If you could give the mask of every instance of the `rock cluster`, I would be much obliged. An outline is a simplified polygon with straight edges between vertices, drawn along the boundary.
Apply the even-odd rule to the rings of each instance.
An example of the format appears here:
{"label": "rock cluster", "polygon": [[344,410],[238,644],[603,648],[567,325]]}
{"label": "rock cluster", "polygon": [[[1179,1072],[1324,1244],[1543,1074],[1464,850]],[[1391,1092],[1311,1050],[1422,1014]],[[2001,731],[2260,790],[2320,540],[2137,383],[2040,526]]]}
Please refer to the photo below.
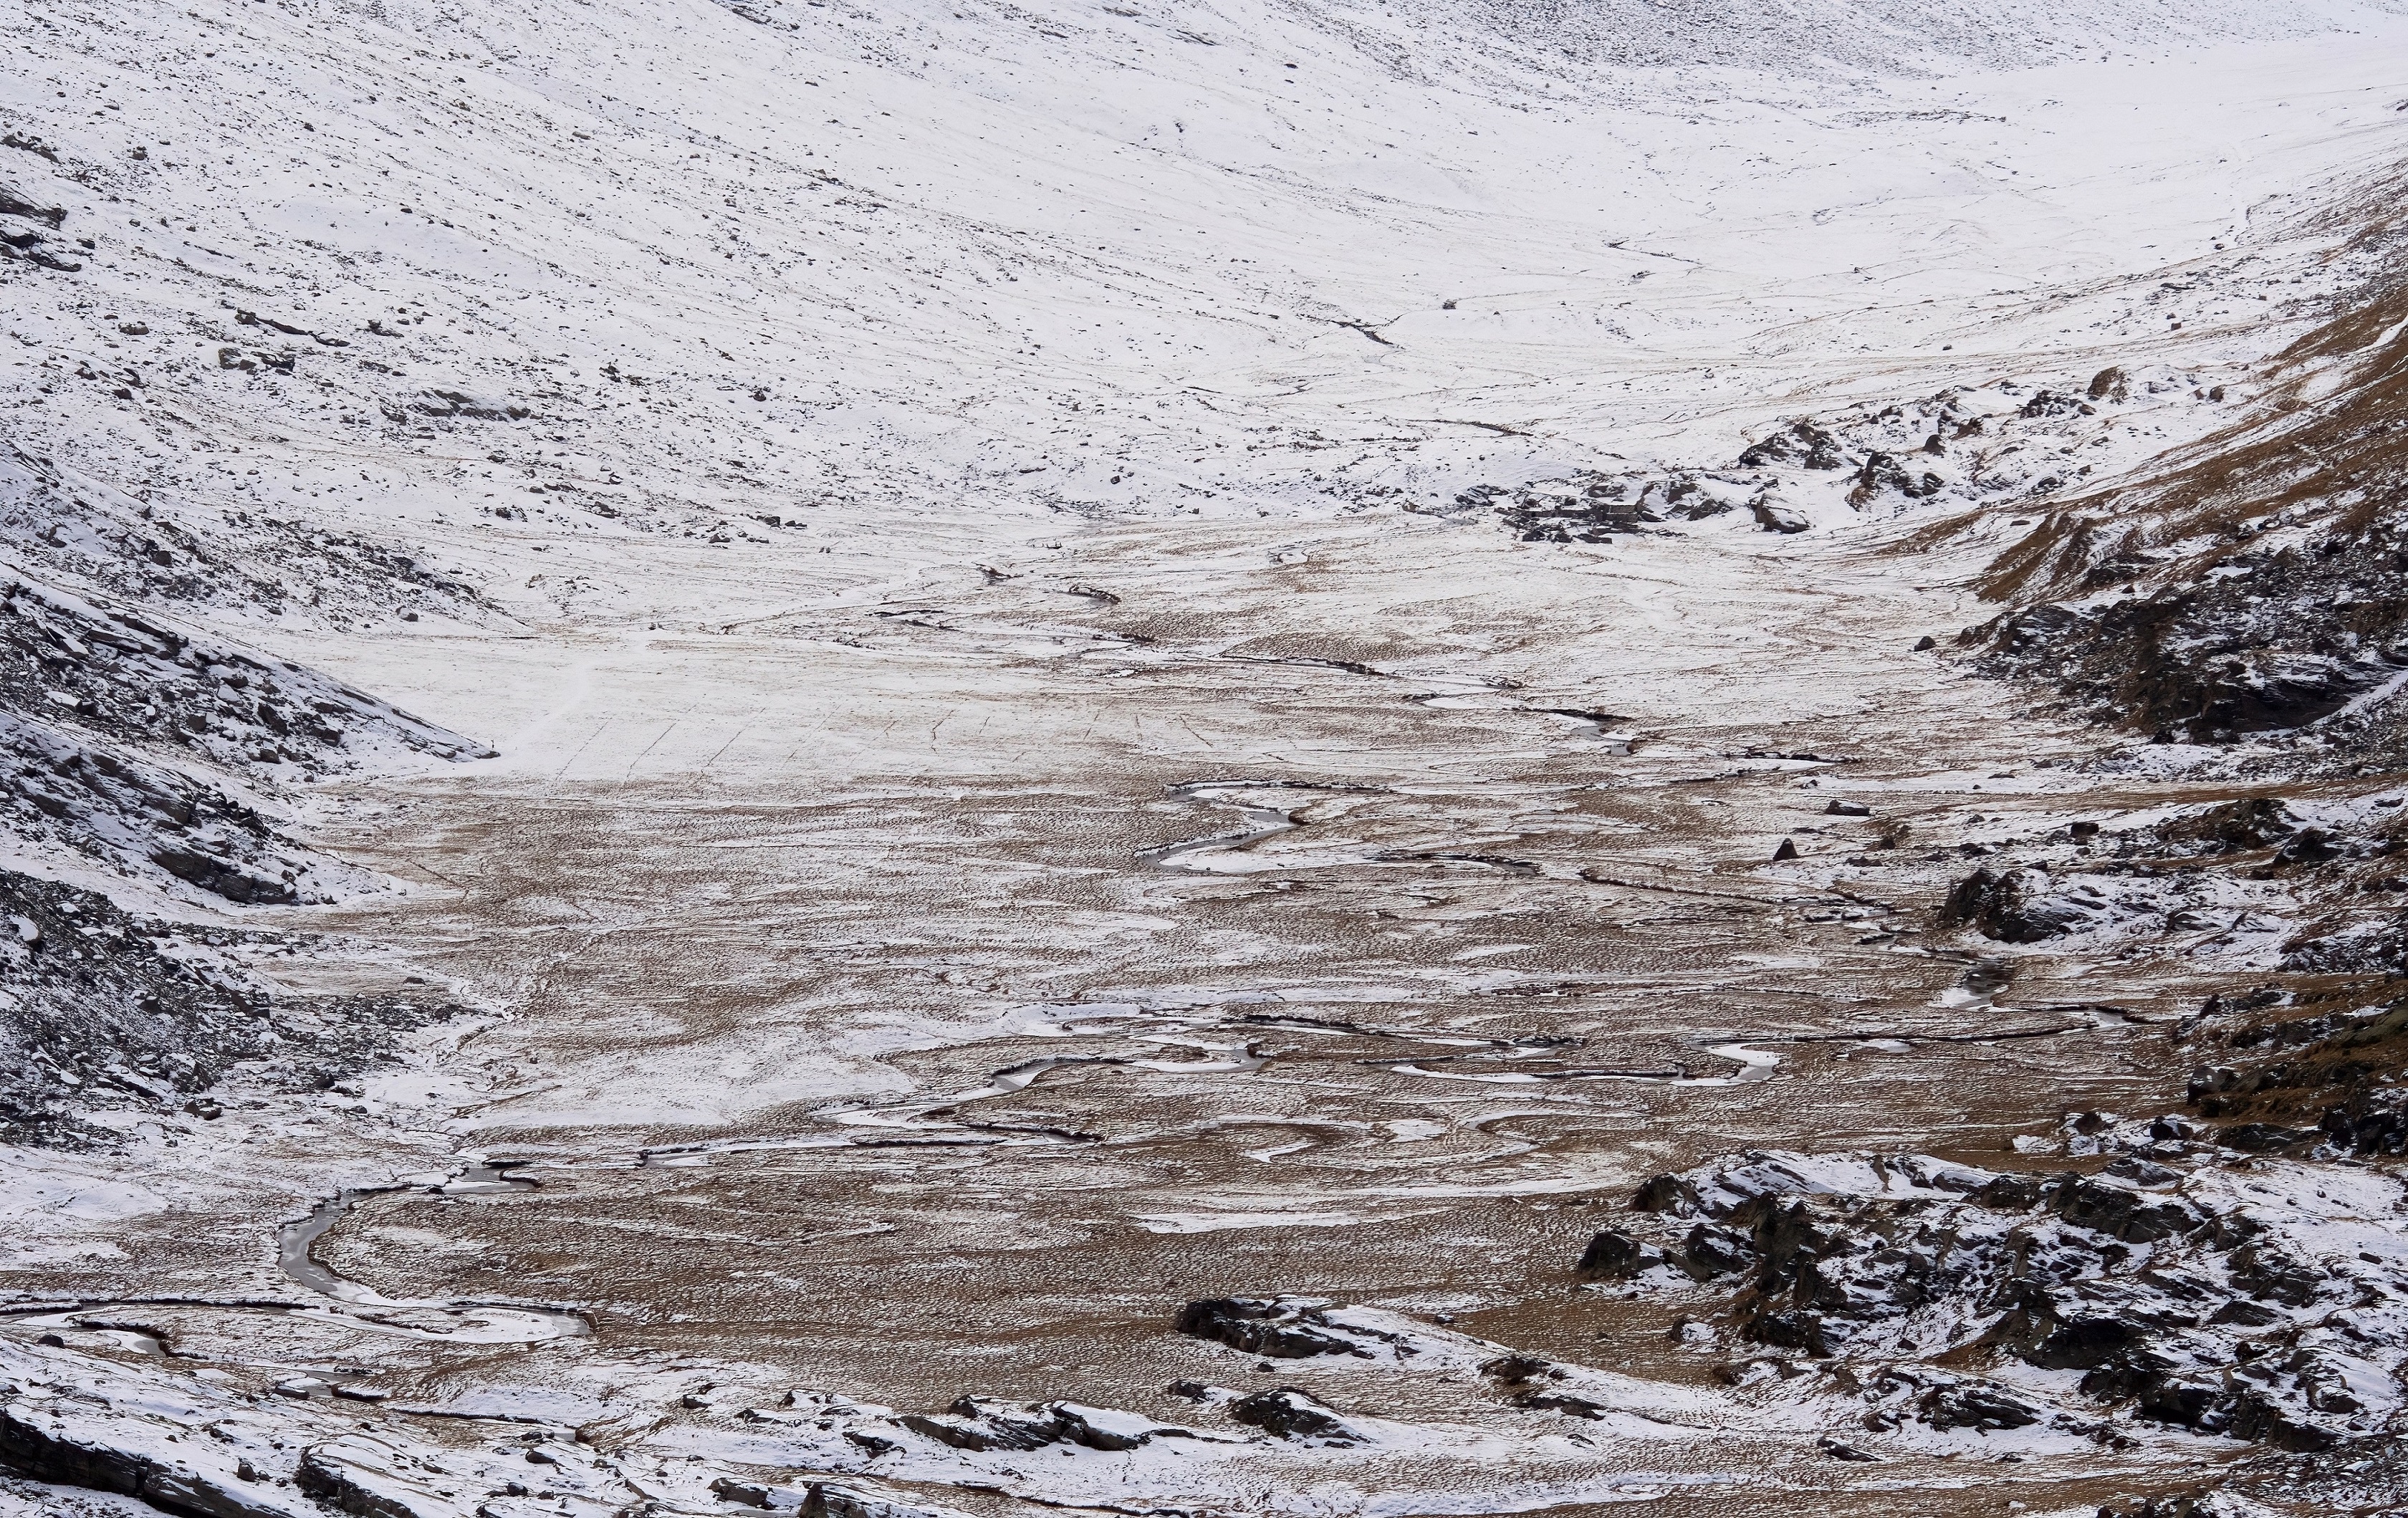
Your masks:
{"label": "rock cluster", "polygon": [[2408,1240],[2401,1231],[2401,1187],[2390,1178],[2263,1161],[2201,1162],[2186,1144],[2171,1140],[2126,1155],[2096,1172],[1995,1173],[1913,1154],[1818,1157],[1762,1153],[1647,1181],[1632,1203],[1641,1217],[1594,1238],[1580,1264],[1591,1277],[1713,1295],[1720,1331],[1733,1340],[1852,1363],[1874,1433],[1908,1417],[1933,1428],[2042,1424],[2113,1439],[2118,1421],[2135,1418],[2302,1451],[2395,1437],[2408,1425],[2400,1371],[2408,1368]]}
{"label": "rock cluster", "polygon": [[[475,586],[412,553],[366,535],[235,505],[204,513],[144,486],[130,493],[0,438],[0,538],[24,576],[56,587],[159,607],[193,604],[345,627],[435,613],[469,621],[485,618],[495,609]],[[127,368],[112,378],[125,386],[138,383],[140,375]]]}
{"label": "rock cluster", "polygon": [[1616,534],[1627,534],[1670,522],[1697,522],[1767,501],[1770,487],[1764,481],[1713,473],[1676,471],[1660,474],[1607,474],[1589,470],[1566,479],[1537,481],[1516,488],[1480,484],[1455,495],[1453,508],[1459,513],[1495,512],[1503,525],[1526,542],[1603,543]]}
{"label": "rock cluster", "polygon": [[[2395,281],[2361,293],[2286,354],[2292,397],[2114,494],[2071,498],[1992,566],[1987,593],[2014,606],[1959,635],[1982,669],[2047,681],[2097,720],[2140,726],[2169,741],[2229,744],[2246,736],[2309,729],[2360,756],[2398,763],[2404,741],[2385,700],[2408,661],[2408,443],[2399,419],[2407,298]],[[2128,376],[2109,369],[2091,384],[2091,400],[2109,402],[2128,389]]]}
{"label": "rock cluster", "polygon": [[[1366,1338],[1378,1338],[1398,1345],[1397,1337],[1344,1322],[1344,1310],[1322,1300],[1304,1297],[1218,1298],[1188,1303],[1176,1322],[1180,1333],[1222,1343],[1246,1353],[1271,1358],[1299,1359],[1326,1354],[1371,1355]],[[1412,1353],[1410,1343],[1401,1343],[1400,1353]]]}

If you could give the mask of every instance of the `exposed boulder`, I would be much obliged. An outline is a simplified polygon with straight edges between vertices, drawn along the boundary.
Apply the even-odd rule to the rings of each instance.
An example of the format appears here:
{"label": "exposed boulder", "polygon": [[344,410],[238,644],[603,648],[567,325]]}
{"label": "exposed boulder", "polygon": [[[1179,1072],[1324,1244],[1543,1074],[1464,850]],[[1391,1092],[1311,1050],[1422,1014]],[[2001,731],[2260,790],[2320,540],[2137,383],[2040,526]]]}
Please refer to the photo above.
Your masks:
{"label": "exposed boulder", "polygon": [[354,1432],[311,1446],[302,1456],[293,1479],[294,1487],[327,1507],[354,1518],[473,1518],[480,1505],[476,1495],[425,1468],[413,1451],[374,1435]]}
{"label": "exposed boulder", "polygon": [[1240,1399],[1229,1406],[1228,1414],[1236,1422],[1256,1427],[1283,1439],[1339,1445],[1368,1443],[1369,1437],[1317,1397],[1297,1388],[1288,1387],[1264,1391]]}
{"label": "exposed boulder", "polygon": [[1911,501],[1936,495],[1944,486],[1940,475],[1927,471],[1912,470],[1890,453],[1875,451],[1867,455],[1848,496],[1849,503],[1861,508],[1871,504],[1884,492],[1893,492]]}
{"label": "exposed boulder", "polygon": [[1139,1448],[1158,1438],[1197,1439],[1205,1437],[1195,1430],[1157,1423],[1125,1411],[1064,1401],[1026,1404],[968,1396],[956,1400],[943,1414],[904,1414],[898,1420],[902,1426],[955,1449],[977,1452],[1034,1450],[1057,1445],[1072,1445],[1098,1451],[1125,1451]]}
{"label": "exposed boulder", "polygon": [[533,415],[532,408],[524,402],[456,386],[429,387],[411,404],[410,409],[422,415],[443,418],[463,417],[480,420],[522,420]]}
{"label": "exposed boulder", "polygon": [[0,180],[0,215],[7,215],[38,222],[55,230],[62,227],[67,213],[63,207],[46,203],[17,185],[5,180]]}

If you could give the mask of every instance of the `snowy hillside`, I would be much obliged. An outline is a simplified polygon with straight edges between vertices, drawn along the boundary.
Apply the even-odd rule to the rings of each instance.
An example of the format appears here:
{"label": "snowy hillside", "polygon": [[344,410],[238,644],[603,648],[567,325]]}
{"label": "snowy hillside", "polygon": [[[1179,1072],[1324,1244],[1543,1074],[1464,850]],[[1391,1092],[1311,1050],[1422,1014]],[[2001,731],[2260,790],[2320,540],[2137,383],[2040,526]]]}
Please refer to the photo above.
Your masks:
{"label": "snowy hillside", "polygon": [[[2157,340],[2163,322],[2138,300],[2166,275],[2234,271],[2215,242],[2281,227],[2289,197],[2385,150],[2387,59],[2325,37],[2376,15],[2127,7],[2042,50],[2079,58],[2041,73],[1979,69],[2035,45],[1990,12],[1690,17],[1670,32],[1612,12],[1511,25],[1498,14],[890,10],[877,17],[804,4],[757,21],[713,5],[559,6],[495,16],[377,5],[41,16],[13,64],[11,182],[67,219],[41,246],[81,272],[20,266],[12,307],[15,442],[224,537],[223,502],[245,507],[250,551],[296,574],[322,568],[281,517],[454,537],[460,514],[511,510],[509,538],[609,537],[635,531],[760,537],[764,515],[844,538],[859,496],[1121,510],[1321,509],[1451,481],[1479,454],[1593,460],[1705,422],[1727,437],[1800,394],[1956,377],[1942,347],[2028,348],[2033,367]],[[2169,78],[2133,53],[2178,10],[2209,43]],[[1909,73],[1864,71],[1907,30],[1922,40]]]}

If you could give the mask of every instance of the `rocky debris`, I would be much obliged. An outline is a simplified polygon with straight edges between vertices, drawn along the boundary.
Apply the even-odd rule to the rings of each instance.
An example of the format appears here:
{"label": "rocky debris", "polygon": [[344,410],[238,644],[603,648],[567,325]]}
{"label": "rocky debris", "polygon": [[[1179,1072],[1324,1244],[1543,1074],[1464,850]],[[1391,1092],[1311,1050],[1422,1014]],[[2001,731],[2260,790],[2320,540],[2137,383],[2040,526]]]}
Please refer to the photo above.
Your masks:
{"label": "rocky debris", "polygon": [[1622,1229],[1605,1229],[1593,1236],[1575,1267],[1583,1275],[1615,1280],[1633,1279],[1660,1270],[1679,1268],[1666,1251],[1646,1243]]}
{"label": "rocky debris", "polygon": [[[2057,492],[2092,472],[2092,464],[2071,462],[2072,451],[2103,436],[2097,407],[2048,387],[2031,390],[2013,380],[1975,388],[1945,390],[1918,401],[1861,408],[1824,421],[1800,419],[1750,445],[1738,457],[1742,468],[1792,468],[1840,477],[1836,486],[1846,505],[1861,512],[1886,506],[1899,510],[1942,497],[1970,502],[2026,499]],[[2160,392],[2173,387],[2160,380],[2152,386]]]}
{"label": "rocky debris", "polygon": [[[63,207],[46,203],[17,185],[0,179],[0,260],[21,261],[60,272],[80,272],[82,264],[53,247],[67,214]],[[28,145],[28,151],[40,149]]]}
{"label": "rocky debris", "polygon": [[[910,1452],[913,1459],[939,1458],[957,1466],[962,1456],[1011,1455],[1044,1450],[1068,1457],[1083,1451],[1119,1455],[1164,1441],[1189,1448],[1254,1442],[1254,1435],[1235,1436],[1168,1424],[1128,1411],[1068,1401],[1025,1402],[981,1396],[962,1396],[940,1413],[910,1413],[818,1393],[796,1392],[781,1410],[747,1409],[738,1415],[743,1423],[781,1430],[810,1446],[839,1452],[853,1461]],[[781,1511],[810,1506],[800,1494],[730,1476],[712,1487],[723,1500]],[[1198,1400],[1225,1401],[1198,1388]]]}
{"label": "rocky debris", "polygon": [[1924,1370],[1886,1367],[1870,1378],[1865,1399],[1871,1405],[1861,1421],[1866,1428],[1882,1431],[1910,1418],[1936,1430],[1970,1429],[1984,1433],[2031,1427],[2048,1416],[2043,1406],[1996,1382]]}
{"label": "rocky debris", "polygon": [[957,1510],[915,1500],[906,1501],[872,1493],[856,1485],[815,1482],[808,1489],[797,1518],[968,1518]]}
{"label": "rocky debris", "polygon": [[2221,1499],[2212,1494],[2186,1494],[2173,1496],[2155,1497],[2126,1502],[2112,1503],[2097,1509],[2097,1518],[2239,1518],[2243,1510],[2228,1500]]}
{"label": "rocky debris", "polygon": [[2110,366],[2094,375],[2086,388],[2086,398],[2092,402],[2106,401],[2120,405],[2129,399],[2130,382],[2128,372],[2119,366]]}
{"label": "rocky debris", "polygon": [[[2022,608],[1965,630],[1956,640],[1993,673],[2048,677],[2070,700],[2103,719],[2131,723],[2174,740],[2229,744],[2243,735],[2311,727],[2341,713],[2360,697],[2389,685],[2408,662],[2402,625],[2379,608],[2395,601],[2408,611],[2408,578],[2393,563],[2404,544],[2384,532],[2372,541],[2323,540],[2305,554],[2238,555],[2213,567],[2241,570],[2093,607],[2073,608],[2051,601]],[[2374,609],[2355,617],[2346,614],[2361,605]]]}
{"label": "rocky debris", "polygon": [[1751,445],[1738,456],[1740,466],[1754,469],[1792,463],[1808,469],[1829,471],[1842,468],[1845,462],[1836,437],[1809,420],[1801,419]]}
{"label": "rocky debris", "polygon": [[0,710],[122,745],[144,745],[214,767],[268,780],[354,768],[366,761],[415,753],[445,761],[491,756],[493,751],[307,667],[173,627],[126,609],[107,609],[81,598],[18,578],[0,578]]}
{"label": "rocky debris", "polygon": [[[2388,699],[2408,662],[2408,525],[2397,508],[2408,483],[2408,451],[2397,421],[2408,339],[2408,295],[2396,281],[2377,281],[2282,356],[2274,403],[2203,449],[2177,452],[2157,472],[2128,486],[2068,501],[1992,566],[1985,594],[2019,604],[1959,636],[1986,673],[2045,681],[2096,720],[2136,726],[2169,740],[2227,744],[2248,735],[2311,729],[2349,754],[2397,763],[2408,746]],[[2092,380],[2090,400],[2112,403],[2131,379],[2112,368]]]}
{"label": "rocky debris", "polygon": [[244,1450],[250,1441],[190,1439],[167,1430],[174,1425],[127,1427],[130,1420],[91,1408],[66,1387],[24,1389],[0,1406],[0,1465],[41,1481],[123,1495],[187,1518],[324,1518],[321,1510],[287,1482],[262,1482]]}
{"label": "rocky debris", "polygon": [[1809,520],[1800,513],[1770,497],[1769,493],[1749,501],[1748,506],[1761,529],[1788,535],[1805,532],[1811,525]]}
{"label": "rocky debris", "polygon": [[218,1116],[220,1087],[283,1091],[325,1089],[387,1055],[402,1033],[464,1013],[464,1009],[437,998],[416,1001],[366,997],[272,995],[228,956],[227,950],[283,941],[276,936],[148,920],[129,914],[106,895],[0,869],[0,1142],[22,1143],[86,1142],[101,1137],[79,1118],[97,1108],[124,1108]]}
{"label": "rocky debris", "polygon": [[1456,494],[1449,515],[1496,513],[1502,524],[1526,542],[1609,542],[1613,535],[1640,532],[1666,523],[1700,521],[1741,508],[1756,510],[1761,520],[1768,510],[1798,523],[1802,531],[1804,519],[1770,499],[1773,482],[1716,473],[1678,470],[1661,474],[1583,472],[1565,479],[1536,481],[1515,488],[1483,483]]}
{"label": "rocky debris", "polygon": [[[1298,1336],[1286,1341],[1286,1359],[1306,1360],[1344,1357],[1337,1370],[1370,1368],[1357,1362],[1371,1361],[1387,1370],[1462,1380],[1468,1371],[1492,1385],[1514,1408],[1598,1421],[1627,1414],[1653,1425],[1679,1421],[1695,1410],[1682,1390],[1582,1365],[1563,1363],[1383,1310],[1298,1297],[1219,1299],[1193,1304],[1182,1320],[1197,1319],[1190,1334],[1226,1344],[1248,1355],[1277,1353],[1259,1331],[1266,1325]],[[1198,1382],[1183,1381],[1168,1388],[1172,1395],[1224,1411],[1238,1421],[1269,1428],[1255,1418],[1269,1417],[1302,1428],[1311,1419],[1269,1392],[1247,1398]],[[1352,1437],[1369,1438],[1358,1427]]]}
{"label": "rocky debris", "polygon": [[1680,1217],[1723,1217],[1765,1196],[1873,1196],[1907,1199],[1940,1199],[1961,1196],[1984,1183],[1988,1175],[1919,1155],[1805,1155],[1768,1150],[1687,1172],[1656,1174],[1640,1186],[1632,1205],[1640,1210]]}
{"label": "rocky debris", "polygon": [[125,757],[110,746],[76,744],[68,736],[0,711],[0,817],[19,840],[55,843],[131,874],[181,881],[213,896],[247,905],[276,905],[331,898],[366,887],[366,875],[283,844],[262,814],[216,787],[179,772]]}
{"label": "rocky debris", "polygon": [[2388,1155],[2408,1151],[2408,1094],[2401,1086],[2408,1068],[2408,1001],[2398,996],[2396,981],[2386,979],[2377,1000],[2363,1001],[2364,989],[2345,984],[2304,1001],[2270,987],[2231,998],[2212,997],[2186,1024],[2184,1048],[2196,1061],[2185,1100],[2201,1120],[2224,1124],[2214,1134],[2218,1143],[2250,1152]]}
{"label": "rocky debris", "polygon": [[1222,1343],[1244,1353],[1268,1358],[1303,1359],[1326,1355],[1389,1361],[1425,1357],[1431,1362],[1473,1364],[1498,1348],[1459,1335],[1439,1333],[1399,1314],[1312,1297],[1283,1296],[1273,1298],[1216,1298],[1189,1303],[1180,1313],[1176,1326],[1184,1335]]}
{"label": "rocky debris", "polygon": [[[2098,466],[2075,451],[2105,439],[2108,422],[2095,404],[2059,389],[2000,381],[1975,389],[1946,390],[1918,402],[1858,408],[1828,420],[1796,419],[1743,448],[1731,468],[1684,467],[1615,472],[1593,470],[1512,486],[1485,482],[1458,493],[1444,516],[1494,515],[1526,542],[1594,543],[1667,523],[1702,521],[1744,508],[1761,530],[1787,534],[1808,531],[1825,500],[1840,514],[1907,510],[1945,499],[1973,503],[2047,496],[2071,488]],[[2120,406],[2132,397],[2129,377],[2112,383],[2100,403]],[[2152,394],[2178,389],[2169,377],[2147,381]]]}
{"label": "rocky debris", "polygon": [[1627,1412],[1658,1425],[1672,1421],[1663,1387],[1635,1382],[1631,1378],[1584,1366],[1567,1364],[1522,1352],[1511,1352],[1479,1365],[1480,1374],[1507,1396],[1513,1407],[1526,1411],[1554,1412],[1589,1421],[1603,1421]]}
{"label": "rocky debris", "polygon": [[[263,326],[287,336],[306,337],[323,347],[339,348],[351,346],[348,339],[321,333],[305,326],[257,314],[250,310],[237,308],[235,312],[235,322],[240,325]],[[290,369],[289,363],[283,366]]]}
{"label": "rocky debris", "polygon": [[1191,1337],[1212,1339],[1246,1353],[1274,1358],[1302,1358],[1325,1354],[1369,1354],[1354,1336],[1336,1330],[1326,1316],[1327,1303],[1307,1298],[1273,1299],[1220,1298],[1191,1302],[1180,1312],[1177,1330]]}
{"label": "rocky debris", "polygon": [[0,1339],[0,1467],[37,1480],[130,1496],[186,1518],[323,1518],[323,1511],[290,1484],[296,1457],[284,1438],[296,1422],[276,1410],[253,1411],[230,1396],[213,1396],[187,1382],[74,1353]]}
{"label": "rocky debris", "polygon": [[[2096,1173],[1997,1174],[1920,1156],[1755,1154],[1648,1181],[1633,1206],[1659,1221],[1607,1231],[1589,1248],[1598,1274],[1630,1280],[1639,1291],[1703,1283],[1721,1297],[1723,1331],[1740,1340],[1856,1363],[1882,1362],[1861,1383],[1870,1429],[1910,1418],[1929,1427],[2106,1429],[2105,1418],[2130,1417],[2298,1450],[2390,1439],[2408,1426],[2408,1403],[2397,1373],[2408,1366],[2408,1198],[2396,1178],[2260,1160],[2201,1165],[2180,1141],[2152,1147],[2186,1168],[2131,1153]],[[1702,1256],[1665,1224],[1693,1218],[1715,1224]],[[2063,1407],[2062,1378],[2070,1372],[2084,1406]],[[1658,1259],[1678,1271],[1632,1267]]]}
{"label": "rocky debris", "polygon": [[40,223],[55,230],[63,227],[66,213],[64,208],[53,205],[46,205],[11,182],[0,179],[0,214]]}
{"label": "rocky debris", "polygon": [[2408,913],[2393,908],[2372,916],[2327,915],[2306,924],[2285,941],[2280,967],[2290,972],[2315,975],[2380,975],[2391,978],[2408,974]]}
{"label": "rocky debris", "polygon": [[1848,496],[1850,504],[1863,509],[1886,491],[1893,491],[1909,500],[1918,500],[1938,494],[1944,484],[1940,475],[1928,470],[1911,469],[1891,454],[1877,450],[1867,453]]}
{"label": "rocky debris", "polygon": [[2384,1445],[2350,1447],[2343,1459],[2329,1452],[2279,1452],[2267,1449],[2201,1482],[2185,1483],[2188,1489],[2155,1497],[2156,1508],[2128,1499],[2117,1503],[2110,1518],[2263,1518],[2270,1510],[2312,1515],[2396,1513],[2403,1492],[2408,1492],[2408,1441],[2394,1439]]}
{"label": "rocky debris", "polygon": [[1340,1445],[1370,1443],[1369,1437],[1324,1402],[1299,1388],[1284,1387],[1256,1393],[1231,1403],[1226,1411],[1235,1422],[1261,1429],[1282,1439]]}
{"label": "rocky debris", "polygon": [[474,1518],[479,1503],[452,1482],[421,1469],[411,1452],[399,1444],[366,1434],[348,1434],[313,1446],[304,1453],[294,1470],[294,1487],[331,1509],[359,1518]]}
{"label": "rocky debris", "polygon": [[2162,823],[2155,830],[2157,838],[2167,847],[2188,846],[2202,853],[2245,852],[2276,846],[2299,831],[2300,823],[2281,799],[2268,796],[2253,796],[2220,804]]}
{"label": "rocky debris", "polygon": [[717,1478],[710,1483],[710,1490],[713,1496],[726,1502],[757,1509],[800,1508],[802,1500],[800,1495],[789,1489],[766,1482],[729,1476]]}
{"label": "rocky debris", "polygon": [[[2080,398],[2043,388],[2035,392],[2020,408],[2020,415],[2026,418],[2051,418],[2075,415],[2087,416],[2096,414],[2096,408]],[[2098,382],[2095,376],[2092,384],[2095,388]]]}
{"label": "rocky debris", "polygon": [[433,387],[425,390],[408,407],[409,412],[427,417],[449,418],[464,417],[481,421],[523,420],[533,415],[532,408],[521,400],[489,395],[482,393],[455,387]]}
{"label": "rocky debris", "polygon": [[[2172,809],[2119,825],[2083,818],[2030,837],[1964,843],[1955,853],[1981,862],[1956,880],[1935,917],[1940,926],[1969,929],[1997,942],[2034,946],[2080,935],[2090,944],[2172,947],[2168,939],[2188,938],[2195,947],[2242,952],[2301,975],[2389,975],[2408,974],[2408,880],[2392,861],[2408,847],[2408,827],[2395,797],[2363,792],[2355,798],[2290,802],[2266,795],[2245,795],[2212,806]],[[1938,864],[1950,854],[1933,850],[1923,859]]]}

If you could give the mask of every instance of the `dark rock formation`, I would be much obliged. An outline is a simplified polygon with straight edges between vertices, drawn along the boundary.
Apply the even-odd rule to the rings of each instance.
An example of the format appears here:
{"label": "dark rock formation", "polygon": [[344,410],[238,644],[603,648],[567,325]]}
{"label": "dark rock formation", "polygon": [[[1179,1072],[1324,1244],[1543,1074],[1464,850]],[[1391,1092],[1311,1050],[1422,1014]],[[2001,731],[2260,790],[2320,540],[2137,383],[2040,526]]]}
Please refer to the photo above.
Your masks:
{"label": "dark rock formation", "polygon": [[[1713,1231],[1681,1240],[1639,1224],[1600,1233],[1583,1262],[1636,1278],[1640,1262],[1667,1262],[1703,1282],[1741,1269],[1722,1316],[1735,1339],[1818,1357],[1886,1361],[1883,1376],[1916,1378],[1911,1415],[1936,1428],[2011,1428],[2082,1417],[2052,1409],[2049,1392],[1960,1374],[1975,1364],[2079,1372],[2079,1391],[2096,1405],[2201,1432],[2306,1450],[2379,1436],[2408,1405],[2387,1369],[2408,1346],[2397,1303],[2408,1299],[2408,1241],[2390,1229],[2382,1250],[2370,1249],[2351,1202],[2323,1202],[2312,1172],[2270,1172],[2264,1184],[2128,1155],[2098,1173],[2000,1174],[1955,1169],[1920,1156],[1754,1156],[1647,1181],[1633,1204],[1643,1213],[1708,1219]],[[2236,1136],[2261,1152],[2315,1142],[2318,1134],[2274,1130]],[[1901,1359],[1945,1359],[1948,1372],[1901,1368]],[[2393,1132],[2386,1118],[2370,1114],[2378,1138]]]}

